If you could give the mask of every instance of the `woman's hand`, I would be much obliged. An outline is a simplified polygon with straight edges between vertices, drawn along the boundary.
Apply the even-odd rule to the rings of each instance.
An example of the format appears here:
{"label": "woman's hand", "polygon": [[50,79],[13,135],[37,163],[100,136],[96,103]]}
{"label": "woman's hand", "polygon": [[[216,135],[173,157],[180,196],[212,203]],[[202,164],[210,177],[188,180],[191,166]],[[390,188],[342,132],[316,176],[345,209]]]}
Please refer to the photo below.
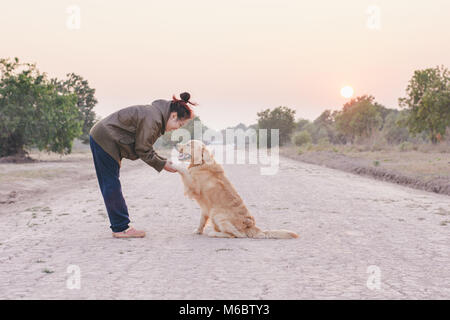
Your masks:
{"label": "woman's hand", "polygon": [[166,163],[163,169],[170,172],[177,172],[177,170],[172,166],[172,162],[168,160],[167,162],[166,160]]}

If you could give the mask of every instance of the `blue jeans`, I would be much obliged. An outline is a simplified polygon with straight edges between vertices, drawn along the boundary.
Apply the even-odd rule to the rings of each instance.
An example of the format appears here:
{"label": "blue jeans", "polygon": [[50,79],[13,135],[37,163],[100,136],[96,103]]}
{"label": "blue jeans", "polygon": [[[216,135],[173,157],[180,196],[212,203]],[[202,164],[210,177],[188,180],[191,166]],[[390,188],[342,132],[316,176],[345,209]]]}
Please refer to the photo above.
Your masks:
{"label": "blue jeans", "polygon": [[113,232],[120,232],[126,230],[130,221],[127,207],[122,194],[121,184],[119,179],[120,173],[120,167],[117,161],[113,158],[98,145],[90,135],[90,144],[99,185],[107,211],[111,225],[110,227]]}

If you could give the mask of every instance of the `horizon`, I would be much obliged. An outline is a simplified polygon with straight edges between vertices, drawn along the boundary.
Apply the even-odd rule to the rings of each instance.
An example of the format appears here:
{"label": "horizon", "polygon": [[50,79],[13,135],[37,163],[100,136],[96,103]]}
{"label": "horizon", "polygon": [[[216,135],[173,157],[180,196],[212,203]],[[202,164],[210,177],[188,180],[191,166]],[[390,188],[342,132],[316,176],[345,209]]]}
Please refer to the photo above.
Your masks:
{"label": "horizon", "polygon": [[193,109],[207,127],[220,130],[242,123],[248,126],[257,122],[257,112],[282,106],[296,110],[296,117],[313,121],[325,110],[341,110],[344,103],[352,99],[341,96],[341,90],[349,85],[354,91],[353,98],[366,94],[374,96],[376,101],[387,108],[398,109],[398,98],[405,96],[405,90],[415,70],[450,65],[450,29],[450,21],[447,16],[450,11],[450,2],[442,0],[428,2],[399,0],[392,2],[381,0],[366,1],[348,0],[344,2],[322,1],[311,3],[284,0],[280,1],[233,1],[218,3],[202,0],[187,2],[179,1],[163,2],[133,1],[125,3],[110,3],[106,1],[64,1],[48,0],[30,3],[23,0],[3,4],[2,30],[14,30],[3,34],[0,58],[18,57],[21,62],[36,63],[39,70],[59,79],[72,72],[81,75],[96,92],[98,103],[94,110],[101,118],[130,105],[148,104],[157,99],[168,99],[186,90],[199,105]]}

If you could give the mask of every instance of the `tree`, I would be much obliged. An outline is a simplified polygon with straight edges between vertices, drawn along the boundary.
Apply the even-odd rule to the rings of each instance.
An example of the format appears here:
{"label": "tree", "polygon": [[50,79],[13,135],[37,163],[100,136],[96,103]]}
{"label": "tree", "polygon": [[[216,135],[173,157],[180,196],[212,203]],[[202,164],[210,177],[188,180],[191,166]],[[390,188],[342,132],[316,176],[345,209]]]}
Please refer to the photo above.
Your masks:
{"label": "tree", "polygon": [[326,140],[330,142],[339,142],[339,138],[336,136],[338,135],[335,128],[335,118],[337,114],[337,111],[325,110],[320,116],[313,121],[313,129],[312,127],[313,135],[313,142],[319,142],[319,140],[324,141]]}
{"label": "tree", "polygon": [[82,134],[80,138],[84,143],[89,143],[89,132],[92,127],[96,121],[96,115],[93,109],[97,103],[95,96],[95,89],[90,87],[87,80],[85,80],[80,76],[74,73],[71,73],[66,75],[68,77],[66,80],[60,81],[56,79],[52,79],[52,81],[58,88],[61,92],[68,93],[72,93],[76,95],[77,99],[77,105],[79,113],[78,119],[82,122]]}
{"label": "tree", "polygon": [[298,132],[293,136],[293,143],[297,146],[299,146],[313,142],[311,136],[309,132],[305,130],[302,131]]}
{"label": "tree", "polygon": [[322,112],[322,113],[319,117],[314,120],[314,124],[315,124],[318,126],[322,126],[326,127],[331,126],[334,124],[334,120],[333,115],[334,115],[331,110],[326,110]]}
{"label": "tree", "polygon": [[77,99],[76,94],[61,93],[53,82],[48,80],[45,73],[40,73],[34,64],[20,63],[18,57],[13,60],[0,58],[0,156],[18,155],[24,157],[27,153],[24,148],[35,146],[40,150],[50,151],[65,154],[71,152],[73,139],[81,134],[81,123],[78,118]]}
{"label": "tree", "polygon": [[342,111],[338,112],[335,117],[336,125],[336,129],[347,137],[353,143],[356,137],[361,137],[366,138],[371,136],[374,131],[380,129],[383,121],[379,111],[381,107],[374,102],[374,97],[365,95],[354,98],[345,104],[344,105]]}
{"label": "tree", "polygon": [[421,70],[416,70],[407,87],[406,92],[407,96],[404,98],[399,98],[399,103],[401,107],[409,108],[409,117],[404,121],[411,133],[416,134],[426,130],[433,145],[438,142],[438,134],[443,138],[447,127],[450,126],[450,74],[446,68],[437,66],[438,67]]}
{"label": "tree", "polygon": [[310,123],[311,122],[307,119],[303,119],[302,118],[298,119],[296,123],[296,127],[295,130],[298,131],[302,131],[306,125]]}
{"label": "tree", "polygon": [[382,129],[383,135],[388,143],[393,144],[398,144],[402,142],[407,141],[409,137],[408,129],[403,126],[399,125],[399,124],[406,114],[406,110],[402,111],[394,110],[391,109],[390,113],[387,115]]}
{"label": "tree", "polygon": [[279,144],[280,146],[289,141],[290,141],[290,137],[295,127],[295,113],[296,111],[284,106],[280,106],[271,111],[272,110],[268,109],[257,113],[258,117],[258,129],[267,129],[267,147],[271,147],[271,129],[279,129]]}
{"label": "tree", "polygon": [[[232,144],[237,145],[241,142],[239,137],[243,137],[244,139],[244,144],[247,145],[253,142],[253,137],[252,132],[257,133],[258,130],[257,125],[249,126],[248,128],[244,123],[240,123],[235,126],[230,126],[224,129],[220,130],[219,134],[222,136],[223,142],[225,144]],[[233,134],[233,141],[230,141],[231,137],[227,135],[228,130],[229,132],[230,130]],[[243,134],[243,136],[239,135]]]}

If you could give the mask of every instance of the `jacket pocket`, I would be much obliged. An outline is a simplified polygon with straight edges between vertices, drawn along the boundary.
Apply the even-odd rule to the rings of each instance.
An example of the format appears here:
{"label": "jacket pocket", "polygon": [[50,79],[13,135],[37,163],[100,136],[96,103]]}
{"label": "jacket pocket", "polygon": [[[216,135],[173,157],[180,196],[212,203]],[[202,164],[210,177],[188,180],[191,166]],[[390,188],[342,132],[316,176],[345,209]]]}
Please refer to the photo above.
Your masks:
{"label": "jacket pocket", "polygon": [[121,157],[122,158],[126,158],[131,160],[135,160],[139,158],[138,157],[135,151],[135,140],[131,137],[123,137],[118,140]]}

